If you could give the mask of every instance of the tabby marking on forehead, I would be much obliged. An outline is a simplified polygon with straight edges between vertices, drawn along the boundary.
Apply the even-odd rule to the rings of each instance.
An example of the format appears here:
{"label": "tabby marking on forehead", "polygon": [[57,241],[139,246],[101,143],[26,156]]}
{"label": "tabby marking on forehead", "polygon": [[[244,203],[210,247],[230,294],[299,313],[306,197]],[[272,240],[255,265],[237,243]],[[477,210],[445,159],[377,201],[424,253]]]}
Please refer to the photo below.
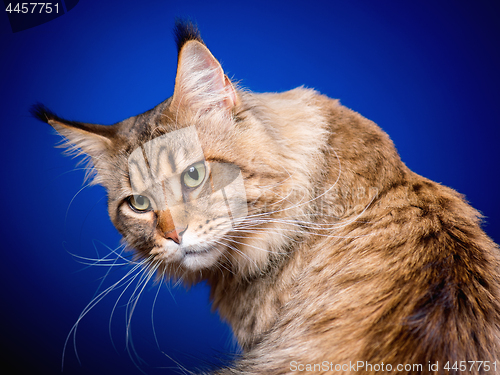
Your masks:
{"label": "tabby marking on forehead", "polygon": [[[128,161],[130,181],[133,195],[140,195],[147,196],[152,202],[155,210],[169,210],[176,228],[185,228],[190,222],[185,218],[195,215],[206,215],[207,220],[217,206],[216,202],[223,202],[227,212],[219,212],[219,219],[223,217],[226,222],[224,226],[228,231],[232,229],[231,221],[246,216],[248,212],[243,178],[239,167],[229,163],[214,162],[208,163],[205,159],[202,147],[195,126],[190,126],[155,138],[136,149],[130,154]],[[202,163],[208,170],[205,180],[199,187],[187,193],[183,190],[182,181],[183,175],[196,163]]]}

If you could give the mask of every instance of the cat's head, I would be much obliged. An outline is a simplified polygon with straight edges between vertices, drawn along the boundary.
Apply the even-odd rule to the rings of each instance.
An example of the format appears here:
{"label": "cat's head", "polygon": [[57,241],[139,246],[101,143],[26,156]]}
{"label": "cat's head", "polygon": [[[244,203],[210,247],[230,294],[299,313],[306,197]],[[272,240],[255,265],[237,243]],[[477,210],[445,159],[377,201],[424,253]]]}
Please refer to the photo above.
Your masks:
{"label": "cat's head", "polygon": [[[260,271],[294,237],[292,225],[280,219],[283,215],[283,207],[294,204],[292,190],[299,184],[290,173],[292,169],[276,136],[266,125],[264,120],[251,111],[252,104],[245,101],[245,93],[235,88],[211,53],[202,41],[196,29],[191,24],[178,24],[176,29],[178,46],[178,66],[173,96],[149,111],[110,126],[83,123],[64,120],[41,105],[33,106],[32,113],[39,119],[48,123],[67,140],[67,147],[88,156],[95,175],[93,181],[104,186],[108,193],[108,211],[111,219],[129,247],[136,251],[137,255],[172,276],[189,279],[189,275],[202,275],[217,269],[246,274]],[[299,206],[286,212],[287,217],[291,214],[301,215],[304,209]]]}

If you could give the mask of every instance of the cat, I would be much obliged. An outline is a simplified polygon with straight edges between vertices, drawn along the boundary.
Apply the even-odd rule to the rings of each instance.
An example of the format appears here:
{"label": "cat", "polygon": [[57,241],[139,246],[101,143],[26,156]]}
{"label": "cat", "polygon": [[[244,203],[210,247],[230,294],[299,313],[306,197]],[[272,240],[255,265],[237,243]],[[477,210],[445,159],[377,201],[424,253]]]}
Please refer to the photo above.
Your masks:
{"label": "cat", "polygon": [[254,93],[238,88],[228,77],[203,41],[195,24],[179,21],[174,28],[178,50],[178,65],[173,96],[149,111],[110,126],[64,120],[41,104],[33,105],[31,114],[50,125],[67,140],[67,147],[88,156],[94,172],[93,182],[107,188],[109,216],[127,244],[159,277],[180,280],[188,285],[205,280],[211,288],[211,300],[223,319],[229,323],[243,352],[231,366],[213,372],[219,374],[284,374],[306,371],[310,373],[369,374],[492,374],[500,372],[500,254],[498,246],[480,229],[481,215],[455,191],[411,172],[402,162],[390,138],[376,124],[318,92],[301,87],[282,93]]}

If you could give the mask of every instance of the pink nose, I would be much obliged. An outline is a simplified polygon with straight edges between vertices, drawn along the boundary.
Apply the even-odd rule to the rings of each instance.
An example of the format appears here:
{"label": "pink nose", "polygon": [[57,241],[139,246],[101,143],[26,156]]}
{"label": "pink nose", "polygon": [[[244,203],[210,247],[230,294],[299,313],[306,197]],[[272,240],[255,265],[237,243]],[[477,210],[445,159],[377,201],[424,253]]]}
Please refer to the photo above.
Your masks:
{"label": "pink nose", "polygon": [[175,243],[180,244],[182,240],[182,236],[187,229],[187,225],[185,228],[177,229],[175,229],[169,232],[167,232],[164,234],[165,238],[167,238],[173,240]]}
{"label": "pink nose", "polygon": [[175,243],[180,244],[181,240],[182,240],[182,236],[181,235],[177,230],[174,230],[165,234],[165,237],[168,238],[172,239]]}

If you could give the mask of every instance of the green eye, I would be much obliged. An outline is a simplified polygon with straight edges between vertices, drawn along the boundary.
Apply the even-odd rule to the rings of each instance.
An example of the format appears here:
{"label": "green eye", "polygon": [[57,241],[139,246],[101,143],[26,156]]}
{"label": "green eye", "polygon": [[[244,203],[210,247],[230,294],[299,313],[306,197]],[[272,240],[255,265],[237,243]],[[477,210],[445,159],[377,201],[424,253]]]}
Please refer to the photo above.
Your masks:
{"label": "green eye", "polygon": [[151,207],[150,199],[145,196],[141,195],[133,195],[128,198],[129,205],[135,210],[138,211],[146,211],[150,209]]}
{"label": "green eye", "polygon": [[203,162],[199,162],[189,167],[183,172],[182,177],[182,181],[185,186],[189,188],[194,188],[199,186],[204,180],[206,171],[205,166]]}

